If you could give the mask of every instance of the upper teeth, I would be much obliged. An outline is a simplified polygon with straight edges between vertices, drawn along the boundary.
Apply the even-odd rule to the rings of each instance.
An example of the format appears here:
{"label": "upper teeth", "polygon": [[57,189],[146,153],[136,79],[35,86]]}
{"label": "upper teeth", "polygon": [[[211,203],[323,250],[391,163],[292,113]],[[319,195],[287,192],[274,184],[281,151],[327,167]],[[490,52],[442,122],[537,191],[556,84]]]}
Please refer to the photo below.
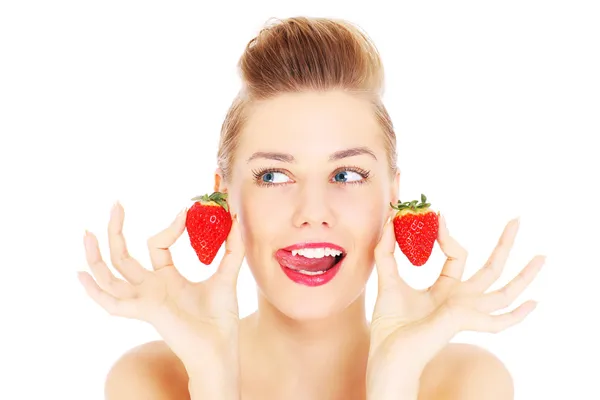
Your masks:
{"label": "upper teeth", "polygon": [[338,256],[342,254],[342,252],[334,249],[328,248],[303,248],[305,249],[292,250],[292,256],[300,255],[307,258],[322,258],[326,256]]}

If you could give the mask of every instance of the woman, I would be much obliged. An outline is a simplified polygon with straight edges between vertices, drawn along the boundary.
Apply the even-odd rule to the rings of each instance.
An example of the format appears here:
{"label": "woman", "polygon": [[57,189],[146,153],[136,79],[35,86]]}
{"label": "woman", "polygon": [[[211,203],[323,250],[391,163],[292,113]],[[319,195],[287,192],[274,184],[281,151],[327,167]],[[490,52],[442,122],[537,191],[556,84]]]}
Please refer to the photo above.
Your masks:
{"label": "woman", "polygon": [[[112,314],[147,321],[157,329],[164,341],[148,343],[127,352],[110,370],[106,383],[107,399],[444,399],[509,399],[513,397],[511,376],[496,357],[479,347],[448,343],[456,333],[465,330],[497,332],[522,321],[536,306],[530,300],[509,313],[491,315],[509,305],[529,284],[543,265],[543,257],[534,257],[521,274],[500,291],[484,293],[499,277],[517,233],[518,220],[509,222],[487,264],[469,280],[462,280],[467,253],[449,234],[442,216],[437,240],[447,259],[435,284],[426,291],[415,291],[400,279],[394,257],[395,239],[390,219],[394,211],[389,205],[398,201],[400,175],[396,165],[396,141],[392,123],[380,99],[383,88],[383,70],[376,48],[362,32],[349,23],[329,19],[291,18],[266,27],[250,42],[240,61],[243,89],[232,104],[222,128],[214,190],[226,193],[234,220],[223,257],[214,275],[204,282],[190,283],[174,267],[169,249],[185,230],[185,210],[164,230],[148,241],[153,271],[144,268],[128,254],[122,231],[125,210],[116,203],[109,222],[110,260],[125,280],[116,279],[102,260],[94,234],[86,233],[85,248],[92,275],[80,272],[80,280],[90,297]],[[331,263],[340,262],[338,273],[324,285],[312,286],[288,278],[280,255],[299,250],[295,257],[312,258],[310,245],[341,251],[341,261],[328,252]],[[238,272],[244,256],[258,285],[258,311],[239,321],[236,288]],[[375,265],[378,276],[378,297],[370,324],[365,313],[365,285]]]}

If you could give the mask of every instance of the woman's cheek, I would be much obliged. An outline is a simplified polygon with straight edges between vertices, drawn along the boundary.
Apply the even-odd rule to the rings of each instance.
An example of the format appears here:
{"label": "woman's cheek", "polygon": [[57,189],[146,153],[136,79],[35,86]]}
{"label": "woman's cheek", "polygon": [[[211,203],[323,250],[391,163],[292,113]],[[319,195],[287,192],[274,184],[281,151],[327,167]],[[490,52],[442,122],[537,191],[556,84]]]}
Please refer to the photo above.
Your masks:
{"label": "woman's cheek", "polygon": [[248,188],[243,192],[242,201],[242,205],[248,226],[248,230],[255,236],[264,241],[271,241],[279,235],[285,227],[285,223],[289,221],[290,207],[291,206],[284,193],[278,188],[258,188]]}
{"label": "woman's cheek", "polygon": [[377,190],[366,188],[353,188],[361,190],[350,190],[336,193],[334,202],[338,205],[337,212],[338,224],[351,232],[354,241],[363,245],[367,253],[376,246],[382,231],[382,228],[387,216],[387,207],[390,205],[385,203],[382,196],[377,196]]}
{"label": "woman's cheek", "polygon": [[332,191],[330,198],[333,201],[331,205],[337,213],[347,221],[352,221],[362,227],[370,224],[379,219],[384,211],[382,204],[381,197],[366,188],[358,188],[348,187]]}

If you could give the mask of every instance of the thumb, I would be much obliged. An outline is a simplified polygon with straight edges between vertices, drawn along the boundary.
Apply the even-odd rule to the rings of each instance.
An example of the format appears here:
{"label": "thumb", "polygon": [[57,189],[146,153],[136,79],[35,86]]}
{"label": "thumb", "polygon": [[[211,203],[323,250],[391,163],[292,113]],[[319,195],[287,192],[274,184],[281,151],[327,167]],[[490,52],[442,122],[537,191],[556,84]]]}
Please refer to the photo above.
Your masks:
{"label": "thumb", "polygon": [[384,225],[381,238],[374,251],[375,261],[378,277],[378,285],[380,290],[390,285],[405,284],[399,275],[398,268],[394,255],[395,246],[396,242],[393,227],[392,219],[390,218]]}
{"label": "thumb", "polygon": [[230,284],[231,284],[235,287],[237,284],[237,280],[239,273],[245,254],[245,249],[236,215],[233,218],[232,225],[225,244],[225,253],[215,274],[219,276]]}

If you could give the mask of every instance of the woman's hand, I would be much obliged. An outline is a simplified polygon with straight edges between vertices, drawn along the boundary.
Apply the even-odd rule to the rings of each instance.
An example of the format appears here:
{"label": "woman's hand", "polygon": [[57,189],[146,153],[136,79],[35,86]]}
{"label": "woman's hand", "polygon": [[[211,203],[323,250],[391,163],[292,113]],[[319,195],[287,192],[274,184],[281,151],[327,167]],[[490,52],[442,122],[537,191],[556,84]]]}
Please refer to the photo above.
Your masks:
{"label": "woman's hand", "polygon": [[84,240],[87,260],[93,276],[86,272],[79,272],[79,279],[90,297],[112,315],[135,319],[151,323],[176,355],[180,358],[190,375],[201,376],[208,382],[226,379],[229,386],[234,386],[239,377],[238,346],[238,326],[239,318],[236,288],[238,274],[245,253],[236,218],[233,219],[232,227],[226,242],[226,251],[215,274],[205,281],[196,283],[190,282],[180,274],[174,265],[169,247],[173,245],[185,230],[186,209],[182,211],[168,228],[147,240],[153,271],[147,269],[129,255],[123,233],[124,210],[118,202],[113,208],[108,227],[108,233],[111,263],[125,280],[115,277],[101,257],[96,237],[88,232]]}
{"label": "woman's hand", "polygon": [[514,242],[518,227],[518,220],[513,220],[508,223],[496,247],[485,265],[467,281],[462,279],[467,253],[449,234],[444,219],[440,216],[440,227],[437,240],[447,259],[438,280],[426,290],[415,290],[401,279],[394,256],[395,242],[392,221],[388,221],[375,252],[379,291],[371,323],[371,339],[367,373],[367,382],[370,398],[384,399],[388,396],[399,396],[399,391],[416,394],[420,374],[431,359],[460,331],[499,332],[522,321],[535,308],[536,302],[527,301],[512,311],[497,315],[490,314],[508,307],[534,279],[545,261],[543,256],[535,256],[519,275],[501,289],[485,293],[500,276]]}

